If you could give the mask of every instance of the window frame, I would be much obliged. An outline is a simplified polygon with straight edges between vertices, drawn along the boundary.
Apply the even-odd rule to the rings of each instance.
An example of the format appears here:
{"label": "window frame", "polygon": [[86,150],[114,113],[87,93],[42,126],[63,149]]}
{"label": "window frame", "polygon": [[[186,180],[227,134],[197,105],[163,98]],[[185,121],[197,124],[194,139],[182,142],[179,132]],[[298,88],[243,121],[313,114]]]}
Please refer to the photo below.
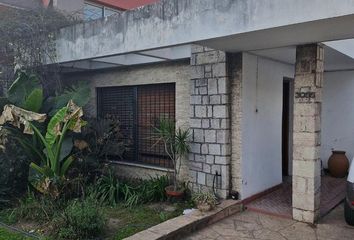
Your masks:
{"label": "window frame", "polygon": [[[172,112],[169,106],[168,110],[162,113],[169,116],[173,115],[173,119],[176,123],[176,83],[160,83],[158,84],[128,85],[129,86],[119,86],[97,87],[96,90],[96,102],[97,117],[98,119],[104,117],[105,114],[110,114],[114,115],[114,113],[108,113],[110,112],[103,113],[104,109],[103,110],[104,105],[102,99],[104,90],[111,89],[113,92],[113,89],[119,89],[123,91],[124,88],[133,90],[133,100],[126,100],[132,103],[133,113],[132,112],[133,119],[131,124],[133,125],[132,134],[132,140],[134,148],[133,153],[133,159],[126,159],[120,160],[116,158],[112,158],[110,162],[120,163],[124,163],[145,166],[145,167],[154,168],[173,169],[173,165],[172,162],[164,152],[163,155],[160,151],[156,152],[151,152],[151,155],[153,163],[148,163],[140,159],[149,158],[149,156],[145,156],[144,147],[140,146],[145,144],[144,142],[145,138],[141,138],[144,134],[142,130],[145,127],[139,123],[144,119],[144,115],[140,115],[139,95],[139,91],[148,91],[144,88],[154,87],[159,88],[160,86],[160,91],[167,89],[174,94],[166,97],[170,98],[173,96]],[[168,102],[163,104],[163,109],[167,109],[166,105],[171,106],[171,103],[168,99]],[[130,134],[125,138],[130,140]],[[160,101],[166,101],[165,97],[164,99]]]}

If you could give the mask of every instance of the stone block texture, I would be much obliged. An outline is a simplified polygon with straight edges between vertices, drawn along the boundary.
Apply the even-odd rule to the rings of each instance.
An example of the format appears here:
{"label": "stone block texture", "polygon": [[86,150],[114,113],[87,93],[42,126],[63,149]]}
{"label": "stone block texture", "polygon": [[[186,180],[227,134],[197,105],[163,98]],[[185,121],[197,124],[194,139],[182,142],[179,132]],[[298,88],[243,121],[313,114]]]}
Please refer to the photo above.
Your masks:
{"label": "stone block texture", "polygon": [[[318,219],[320,212],[321,166],[320,153],[321,113],[321,102],[323,75],[324,55],[324,50],[322,45],[316,44],[297,46],[296,61],[296,69],[294,85],[295,86],[293,140],[293,218],[300,221],[313,223]],[[307,92],[312,94],[309,98]]]}
{"label": "stone block texture", "polygon": [[211,189],[215,187],[219,196],[224,198],[228,195],[230,187],[231,138],[230,113],[230,86],[225,52],[219,51],[196,45],[192,47],[191,59],[190,106],[191,110],[190,114],[190,118],[192,137],[191,153],[189,157],[190,165],[191,179],[194,190],[201,189]]}

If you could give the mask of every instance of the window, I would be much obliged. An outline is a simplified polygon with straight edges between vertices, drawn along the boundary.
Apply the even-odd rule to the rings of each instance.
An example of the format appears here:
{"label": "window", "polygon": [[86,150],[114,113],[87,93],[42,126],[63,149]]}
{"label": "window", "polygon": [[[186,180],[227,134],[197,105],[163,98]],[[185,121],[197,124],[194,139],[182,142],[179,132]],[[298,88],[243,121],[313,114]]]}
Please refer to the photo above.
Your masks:
{"label": "window", "polygon": [[97,88],[98,100],[98,116],[103,117],[108,114],[116,116],[120,120],[122,134],[123,134],[125,143],[128,145],[128,149],[124,155],[124,160],[133,163],[139,163],[169,168],[173,167],[172,162],[165,153],[163,144],[157,144],[154,136],[155,132],[154,128],[157,127],[160,119],[170,119],[175,120],[175,84],[157,84],[153,85],[148,85],[121,87]]}
{"label": "window", "polygon": [[104,17],[107,17],[118,13],[118,11],[114,9],[106,7],[104,7]]}
{"label": "window", "polygon": [[99,19],[103,17],[103,8],[102,6],[94,5],[86,3],[85,2],[84,9],[84,19],[87,20],[92,20]]}
{"label": "window", "polygon": [[94,20],[110,16],[119,12],[118,10],[100,5],[96,4],[88,3],[86,2],[84,6],[84,20],[88,21],[89,20]]}

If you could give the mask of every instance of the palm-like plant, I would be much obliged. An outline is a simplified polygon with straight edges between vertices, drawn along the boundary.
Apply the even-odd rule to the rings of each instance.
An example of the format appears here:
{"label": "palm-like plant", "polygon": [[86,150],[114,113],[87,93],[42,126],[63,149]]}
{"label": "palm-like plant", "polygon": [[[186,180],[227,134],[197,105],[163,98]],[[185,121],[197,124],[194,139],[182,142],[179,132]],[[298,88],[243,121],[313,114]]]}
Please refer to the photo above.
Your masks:
{"label": "palm-like plant", "polygon": [[190,147],[188,143],[189,139],[190,133],[189,129],[185,130],[180,128],[176,129],[175,122],[169,119],[161,119],[159,125],[156,129],[157,139],[157,143],[162,142],[164,145],[165,151],[168,156],[171,160],[173,164],[174,168],[173,175],[173,181],[174,191],[178,191],[178,176],[180,171],[182,159],[187,155],[190,150]]}

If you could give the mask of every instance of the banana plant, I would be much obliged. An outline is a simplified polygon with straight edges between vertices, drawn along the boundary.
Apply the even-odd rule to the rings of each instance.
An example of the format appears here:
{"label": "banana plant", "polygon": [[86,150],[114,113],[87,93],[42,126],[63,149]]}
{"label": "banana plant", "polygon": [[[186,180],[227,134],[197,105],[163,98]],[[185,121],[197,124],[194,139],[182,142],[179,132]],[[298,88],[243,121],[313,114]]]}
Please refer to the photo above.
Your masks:
{"label": "banana plant", "polygon": [[16,73],[17,77],[10,87],[7,93],[7,100],[14,105],[29,111],[35,112],[39,112],[42,107],[43,101],[44,100],[43,95],[43,88],[37,76],[33,74],[28,74],[24,71],[19,71]]}
{"label": "banana plant", "polygon": [[86,124],[81,118],[83,114],[82,108],[78,107],[71,101],[69,101],[68,105],[59,110],[49,121],[46,133],[44,136],[41,132],[34,124],[30,123],[31,127],[44,146],[44,154],[45,152],[44,164],[40,166],[33,162],[29,166],[37,172],[37,173],[45,177],[55,177],[64,178],[71,164],[73,163],[74,159],[70,154],[73,144],[71,138],[66,138],[67,132],[70,130],[74,132],[80,132],[82,126]]}
{"label": "banana plant", "polygon": [[24,133],[36,136],[44,147],[44,149],[37,149],[37,145],[29,141],[26,141],[26,138],[19,138],[17,139],[24,148],[34,153],[34,157],[40,160],[40,164],[33,162],[31,162],[30,166],[35,172],[39,179],[33,186],[39,191],[46,194],[49,194],[54,197],[58,196],[60,192],[58,187],[59,183],[65,180],[65,176],[74,159],[71,153],[73,146],[72,138],[67,136],[68,131],[80,132],[82,127],[87,123],[80,118],[83,116],[83,112],[82,108],[77,106],[74,102],[70,100],[66,107],[62,108],[54,114],[54,116],[50,119],[46,129],[46,133],[42,135],[42,131],[33,123],[38,122],[44,122],[46,115],[44,114],[39,114],[32,112],[10,105],[5,105],[5,110],[0,118],[0,124],[2,125],[8,123],[20,129],[25,128]]}

